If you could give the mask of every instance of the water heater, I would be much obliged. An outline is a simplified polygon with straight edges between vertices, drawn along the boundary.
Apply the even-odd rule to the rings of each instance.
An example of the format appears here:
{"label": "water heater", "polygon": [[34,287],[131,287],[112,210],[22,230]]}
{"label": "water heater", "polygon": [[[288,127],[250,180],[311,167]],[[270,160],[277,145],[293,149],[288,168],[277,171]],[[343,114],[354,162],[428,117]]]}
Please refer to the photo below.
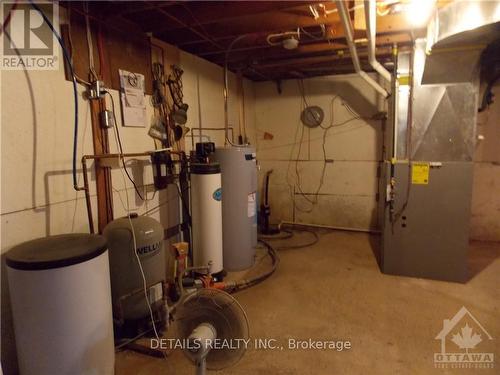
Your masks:
{"label": "water heater", "polygon": [[[150,318],[148,302],[154,312],[162,311],[164,294],[163,288],[166,277],[166,263],[163,240],[164,236],[163,226],[157,221],[152,218],[131,213],[130,218],[126,217],[117,219],[108,224],[103,231],[108,243],[111,278],[111,286],[113,305],[113,314],[119,325],[123,325],[128,321],[134,321]],[[148,303],[144,293],[142,274],[138,264],[137,255],[140,261],[147,285]],[[136,239],[136,249],[134,246],[131,228],[131,221]]]}
{"label": "water heater", "polygon": [[223,269],[223,249],[222,226],[222,206],[221,171],[218,163],[208,162],[210,163],[191,163],[191,172],[192,236],[193,262],[195,267],[208,267],[208,273],[213,274],[220,273]]}
{"label": "water heater", "polygon": [[224,268],[229,271],[237,271],[246,269],[254,265],[255,249],[257,242],[257,171],[254,148],[241,146],[242,147],[227,147],[217,148],[214,155],[214,160],[219,161],[222,174],[222,189],[224,197],[222,203],[224,262]]}

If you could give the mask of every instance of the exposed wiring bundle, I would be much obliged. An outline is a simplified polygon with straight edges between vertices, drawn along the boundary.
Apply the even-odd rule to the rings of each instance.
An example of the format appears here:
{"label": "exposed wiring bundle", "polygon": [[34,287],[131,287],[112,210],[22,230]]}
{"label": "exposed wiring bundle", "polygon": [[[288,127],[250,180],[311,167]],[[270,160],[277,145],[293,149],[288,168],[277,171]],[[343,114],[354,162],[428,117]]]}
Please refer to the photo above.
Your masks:
{"label": "exposed wiring bundle", "polygon": [[[336,95],[330,101],[330,123],[324,126],[319,120],[317,126],[323,130],[322,138],[322,144],[323,162],[318,185],[315,191],[311,193],[305,192],[302,186],[302,182],[299,164],[301,157],[303,146],[305,140],[306,130],[310,132],[312,130],[298,124],[295,135],[295,141],[291,150],[288,169],[287,170],[287,177],[290,170],[291,163],[294,163],[295,179],[293,184],[288,182],[289,187],[293,198],[294,206],[299,211],[308,213],[312,211],[317,203],[320,192],[324,184],[327,164],[334,161],[328,158],[326,150],[326,142],[328,133],[331,129],[344,126],[356,120],[363,119],[367,120],[376,118],[373,116],[369,118],[363,117],[355,112],[346,102],[342,100],[340,96]],[[335,123],[334,112],[334,105],[337,100],[341,100],[342,105],[351,117],[341,122]],[[312,108],[309,103],[305,93],[305,89],[303,79],[297,81],[299,91],[301,96],[301,112],[308,108]],[[296,193],[302,196],[304,200],[308,203],[308,207],[302,207],[297,204],[295,198]],[[294,157],[296,144],[298,148]]]}
{"label": "exposed wiring bundle", "polygon": [[77,154],[78,132],[78,98],[77,83],[75,74],[71,58],[69,53],[59,33],[55,30],[54,26],[49,19],[39,7],[31,0],[30,1],[32,6],[42,17],[47,24],[58,41],[62,49],[63,55],[66,62],[70,71],[70,75],[72,80],[73,89],[74,105],[74,130],[73,149],[72,166],[73,186],[75,190],[82,190],[78,187],[77,172]]}

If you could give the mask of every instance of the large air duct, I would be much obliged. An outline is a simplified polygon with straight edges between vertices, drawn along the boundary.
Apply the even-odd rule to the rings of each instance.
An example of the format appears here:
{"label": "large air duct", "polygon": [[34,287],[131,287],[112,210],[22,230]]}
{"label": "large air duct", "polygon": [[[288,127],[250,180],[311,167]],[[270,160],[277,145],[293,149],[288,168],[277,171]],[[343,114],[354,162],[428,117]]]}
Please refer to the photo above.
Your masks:
{"label": "large air duct", "polygon": [[357,74],[362,78],[379,93],[385,98],[389,95],[387,91],[379,84],[366,73],[361,68],[359,59],[354,41],[353,33],[353,29],[346,5],[343,0],[336,0],[336,3],[345,34],[345,36],[350,52],[354,68]]}
{"label": "large air duct", "polygon": [[497,40],[500,33],[500,3],[492,1],[455,1],[441,8],[436,11],[427,28],[425,64],[423,68],[422,84],[458,83],[470,82],[476,75],[481,54],[487,45]]}

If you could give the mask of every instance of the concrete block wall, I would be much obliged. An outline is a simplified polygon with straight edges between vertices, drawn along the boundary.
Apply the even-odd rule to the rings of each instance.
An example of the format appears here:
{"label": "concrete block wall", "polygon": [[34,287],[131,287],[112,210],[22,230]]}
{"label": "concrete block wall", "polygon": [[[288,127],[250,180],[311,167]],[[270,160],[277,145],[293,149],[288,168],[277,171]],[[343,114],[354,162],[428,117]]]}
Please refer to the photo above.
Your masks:
{"label": "concrete block wall", "polygon": [[[375,91],[356,75],[345,75],[307,79],[303,81],[308,104],[320,106],[324,110],[325,116],[322,126],[327,127],[332,123],[337,124],[327,132],[325,139],[326,158],[330,160],[325,165],[323,151],[324,128],[309,129],[303,126],[300,120],[303,104],[297,80],[282,81],[280,94],[274,82],[255,83],[257,150],[258,160],[261,167],[259,187],[262,187],[262,178],[268,169],[272,169],[270,188],[271,222],[277,223],[283,220],[331,226],[369,230],[377,228],[377,171],[382,155],[382,121],[366,119],[382,109]],[[342,103],[347,103],[361,118],[339,125],[354,117]],[[323,185],[316,196],[324,166],[325,170]],[[271,140],[265,139],[264,132],[274,136]]]}

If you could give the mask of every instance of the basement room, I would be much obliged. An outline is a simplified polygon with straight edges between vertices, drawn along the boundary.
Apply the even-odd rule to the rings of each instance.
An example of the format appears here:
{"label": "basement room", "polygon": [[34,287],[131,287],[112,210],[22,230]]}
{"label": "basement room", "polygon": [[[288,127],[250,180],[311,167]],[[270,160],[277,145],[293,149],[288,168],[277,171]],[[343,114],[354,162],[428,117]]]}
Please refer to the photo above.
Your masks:
{"label": "basement room", "polygon": [[172,1],[92,1],[4,0],[0,1],[1,252],[0,375],[196,375],[469,374],[498,374],[500,344],[500,0]]}

